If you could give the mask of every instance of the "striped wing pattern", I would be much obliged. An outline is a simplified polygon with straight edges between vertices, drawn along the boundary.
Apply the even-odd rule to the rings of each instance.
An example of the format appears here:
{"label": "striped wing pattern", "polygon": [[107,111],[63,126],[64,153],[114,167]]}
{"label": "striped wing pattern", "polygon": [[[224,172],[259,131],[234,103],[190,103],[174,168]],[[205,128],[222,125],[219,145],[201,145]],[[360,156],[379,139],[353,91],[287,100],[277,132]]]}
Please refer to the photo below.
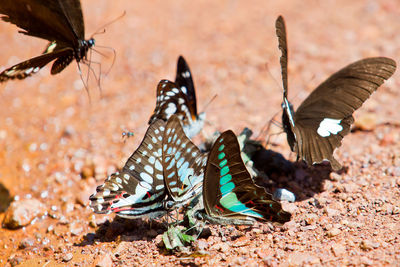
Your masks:
{"label": "striped wing pattern", "polygon": [[161,163],[162,157],[162,140],[165,127],[165,122],[161,120],[157,120],[149,126],[149,127],[142,142],[138,148],[131,156],[126,163],[121,172],[113,173],[105,182],[105,183],[97,188],[97,192],[90,197],[91,203],[90,205],[96,213],[108,213],[115,212],[119,217],[133,218],[137,218],[145,215],[151,218],[156,218],[165,214],[165,210],[163,205],[166,195],[163,178],[163,168]]}
{"label": "striped wing pattern", "polygon": [[201,192],[204,173],[204,169],[207,159],[207,155],[202,153],[190,140],[185,134],[178,117],[172,116],[168,121],[164,134],[163,143],[163,153],[162,162],[163,166],[165,183],[170,197],[174,200],[175,205],[183,205],[195,196]]}

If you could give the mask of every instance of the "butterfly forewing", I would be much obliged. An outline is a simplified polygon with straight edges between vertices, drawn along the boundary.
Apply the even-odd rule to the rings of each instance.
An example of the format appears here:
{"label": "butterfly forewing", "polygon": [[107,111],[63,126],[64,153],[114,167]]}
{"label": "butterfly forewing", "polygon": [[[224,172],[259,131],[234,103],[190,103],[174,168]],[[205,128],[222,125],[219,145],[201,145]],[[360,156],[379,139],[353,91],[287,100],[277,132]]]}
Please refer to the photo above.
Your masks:
{"label": "butterfly forewing", "polygon": [[279,16],[277,20],[276,21],[276,34],[278,38],[279,46],[279,48],[281,52],[280,62],[281,66],[281,70],[283,85],[284,94],[284,98],[287,98],[288,83],[287,72],[288,60],[287,39],[286,30],[284,20],[282,16]]}
{"label": "butterfly forewing", "polygon": [[236,137],[232,131],[225,131],[217,140],[214,144],[209,155],[206,168],[203,187],[203,198],[204,204],[207,214],[213,217],[225,217],[248,221],[256,219],[261,220],[268,220],[283,223],[290,220],[290,213],[283,211],[280,203],[273,200],[271,195],[266,192],[263,188],[255,185],[242,160],[240,153],[240,148]]}
{"label": "butterfly forewing", "polygon": [[180,90],[187,96],[189,110],[190,110],[193,120],[197,118],[194,117],[197,116],[197,108],[195,90],[191,72],[189,67],[183,56],[179,56],[178,62],[177,65],[177,70],[176,74],[175,83]]}
{"label": "butterfly forewing", "polygon": [[83,40],[85,36],[85,31],[83,18],[81,4],[80,5],[80,0],[57,0],[69,24],[74,33],[77,38]]}
{"label": "butterfly forewing", "polygon": [[[60,3],[58,0],[53,1],[37,0],[2,0],[0,7],[0,14],[5,14],[2,19],[15,25],[24,30],[22,33],[51,41],[57,40],[68,43],[72,41],[76,38],[75,34],[71,27]],[[72,1],[80,6],[80,1]]]}
{"label": "butterfly forewing", "polygon": [[171,116],[175,114],[183,121],[187,121],[191,116],[188,106],[188,101],[186,95],[180,90],[176,84],[170,81],[166,80],[161,80],[157,87],[157,96],[156,107],[153,114],[150,119],[149,123],[157,119],[161,119],[167,121]]}
{"label": "butterfly forewing", "polygon": [[204,169],[207,159],[207,155],[203,155],[200,151],[190,140],[185,134],[181,125],[180,121],[176,116],[172,116],[168,121],[163,139],[163,158],[162,162],[163,166],[165,183],[170,196],[176,202],[181,202],[182,204],[201,192],[204,173]]}
{"label": "butterfly forewing", "polygon": [[158,120],[150,125],[142,142],[138,148],[131,156],[126,163],[121,172],[111,175],[106,181],[104,185],[98,187],[96,193],[90,197],[91,205],[95,212],[100,213],[107,213],[114,212],[123,217],[134,218],[144,215],[151,217],[157,217],[165,213],[163,202],[166,195],[163,178],[163,170],[161,162],[162,158],[162,139],[165,128],[165,122]]}

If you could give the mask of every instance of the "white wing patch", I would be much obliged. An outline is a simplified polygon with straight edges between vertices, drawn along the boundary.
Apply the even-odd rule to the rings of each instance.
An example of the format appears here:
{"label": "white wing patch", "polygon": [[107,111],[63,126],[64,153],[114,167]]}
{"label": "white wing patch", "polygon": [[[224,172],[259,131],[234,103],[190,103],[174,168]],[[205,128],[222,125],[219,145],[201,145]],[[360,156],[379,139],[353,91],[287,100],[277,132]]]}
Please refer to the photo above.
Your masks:
{"label": "white wing patch", "polygon": [[343,128],[340,124],[342,120],[336,119],[324,118],[326,119],[322,120],[317,131],[318,134],[323,137],[327,137],[331,135],[332,134],[336,134],[344,129]]}

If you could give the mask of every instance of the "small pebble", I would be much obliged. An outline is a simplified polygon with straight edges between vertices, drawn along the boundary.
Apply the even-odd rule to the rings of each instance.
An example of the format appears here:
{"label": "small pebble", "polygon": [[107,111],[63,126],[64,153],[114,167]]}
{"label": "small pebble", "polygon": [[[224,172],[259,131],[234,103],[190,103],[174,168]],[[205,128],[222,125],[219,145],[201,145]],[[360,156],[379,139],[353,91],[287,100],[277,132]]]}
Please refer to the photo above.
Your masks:
{"label": "small pebble", "polygon": [[374,264],[374,262],[368,258],[364,256],[360,258],[360,260],[363,265],[368,266],[373,266]]}
{"label": "small pebble", "polygon": [[106,254],[102,256],[98,262],[97,261],[96,267],[111,267],[113,264],[112,258],[110,254],[108,253],[106,253]]}
{"label": "small pebble", "polygon": [[339,174],[335,172],[331,172],[330,174],[330,178],[335,181],[340,181],[342,178],[343,177]]}
{"label": "small pebble", "polygon": [[45,207],[39,200],[31,198],[33,199],[28,199],[17,201],[13,201],[6,211],[4,217],[3,226],[10,229],[16,229],[27,225],[32,222],[32,220],[44,214],[45,210]]}
{"label": "small pebble", "polygon": [[19,265],[21,262],[22,264],[23,259],[21,257],[13,255],[11,255],[8,259],[8,261],[12,267]]}
{"label": "small pebble", "polygon": [[291,203],[295,202],[296,197],[295,197],[294,193],[293,193],[288,190],[283,188],[278,188],[274,193],[274,195],[273,195],[276,200],[285,201],[291,202]]}
{"label": "small pebble", "polygon": [[72,260],[73,256],[73,254],[72,253],[69,253],[65,254],[62,258],[62,259],[64,262],[68,262]]}
{"label": "small pebble", "polygon": [[218,250],[224,253],[228,252],[230,250],[230,246],[226,243],[223,243],[219,245],[219,249]]}
{"label": "small pebble", "polygon": [[368,251],[373,249],[373,245],[371,241],[367,240],[362,240],[360,243],[360,248],[366,251]]}
{"label": "small pebble", "polygon": [[338,244],[333,244],[331,247],[332,251],[336,257],[338,257],[342,255],[346,252],[346,247],[344,245]]}
{"label": "small pebble", "polygon": [[329,216],[327,217],[331,217],[332,219],[332,217],[340,215],[340,212],[338,210],[334,209],[333,209],[326,207],[324,210],[324,212]]}
{"label": "small pebble", "polygon": [[207,241],[203,240],[197,240],[194,245],[194,248],[195,246],[196,250],[200,250],[201,251],[207,249],[209,247],[209,243]]}
{"label": "small pebble", "polygon": [[329,230],[327,234],[329,238],[330,237],[333,237],[338,235],[342,232],[337,228],[333,228]]}
{"label": "small pebble", "polygon": [[18,248],[21,249],[23,249],[28,248],[33,246],[35,242],[36,241],[31,238],[24,238],[19,244]]}
{"label": "small pebble", "polygon": [[73,222],[72,224],[71,222],[70,228],[70,232],[72,236],[76,236],[80,235],[83,231],[83,227],[77,223]]}
{"label": "small pebble", "polygon": [[313,224],[314,223],[318,220],[319,216],[317,214],[311,213],[313,214],[307,214],[305,220],[306,224],[309,225]]}

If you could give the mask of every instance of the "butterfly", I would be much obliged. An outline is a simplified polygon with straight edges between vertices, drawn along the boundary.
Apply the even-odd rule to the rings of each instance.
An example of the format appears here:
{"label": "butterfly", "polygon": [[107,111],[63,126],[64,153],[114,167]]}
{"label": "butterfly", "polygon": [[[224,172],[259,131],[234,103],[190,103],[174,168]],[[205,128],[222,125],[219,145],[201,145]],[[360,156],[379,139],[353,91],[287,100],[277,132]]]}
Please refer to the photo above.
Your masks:
{"label": "butterfly", "polygon": [[149,127],[142,142],[126,163],[121,172],[113,173],[104,183],[96,189],[96,193],[90,197],[92,210],[97,213],[108,213],[115,212],[118,216],[128,218],[137,218],[145,216],[151,218],[158,218],[166,214],[166,212],[183,205],[200,192],[206,158],[184,133],[181,122],[174,114],[167,122],[160,120],[154,121]]}
{"label": "butterfly", "polygon": [[266,192],[265,189],[256,185],[242,160],[240,147],[237,138],[233,132],[229,130],[222,133],[212,146],[207,162],[205,170],[202,195],[204,208],[205,212],[196,213],[211,223],[226,224],[253,224],[254,220],[267,221],[272,221],[280,223],[285,223],[291,219],[291,214],[283,210],[279,202],[273,200],[272,195]]}
{"label": "butterfly", "polygon": [[334,150],[341,145],[342,138],[350,132],[350,127],[354,120],[352,115],[369,97],[379,87],[395,72],[396,64],[392,59],[383,57],[366,58],[355,62],[345,67],[332,75],[315,89],[302,103],[295,112],[292,105],[287,99],[288,89],[287,68],[288,58],[285,23],[283,17],[280,15],[276,21],[276,32],[279,42],[279,48],[282,54],[280,60],[282,74],[283,86],[282,120],[283,128],[287,135],[287,139],[292,151],[296,152],[298,160],[303,160],[308,164],[316,164],[325,161],[329,161],[333,170],[338,171],[341,167],[340,163],[333,157]]}
{"label": "butterfly", "polygon": [[141,217],[158,218],[166,214],[165,204],[166,194],[164,182],[162,159],[162,140],[165,129],[165,122],[161,120],[156,120],[151,124],[147,130],[144,138],[138,148],[129,158],[125,164],[121,172],[114,173],[106,179],[105,183],[96,189],[96,193],[90,196],[90,205],[95,213],[106,214],[114,212],[119,216],[132,219]]}
{"label": "butterfly", "polygon": [[52,76],[59,73],[75,59],[78,63],[87,59],[88,50],[95,45],[95,40],[92,38],[88,40],[84,40],[84,24],[80,1],[75,0],[2,0],[0,7],[0,14],[3,14],[2,20],[14,24],[22,29],[21,33],[50,41],[42,55],[24,61],[7,69],[0,73],[0,83],[12,79],[23,79],[37,72],[46,65],[55,59],[51,69]]}
{"label": "butterfly", "polygon": [[190,138],[196,135],[203,128],[205,117],[205,112],[197,114],[197,108],[195,90],[190,69],[184,58],[180,55],[177,65],[177,71],[175,83],[167,80],[161,80],[157,87],[156,107],[149,121],[149,124],[158,119],[168,120],[173,114],[176,114],[182,122],[185,133]]}

